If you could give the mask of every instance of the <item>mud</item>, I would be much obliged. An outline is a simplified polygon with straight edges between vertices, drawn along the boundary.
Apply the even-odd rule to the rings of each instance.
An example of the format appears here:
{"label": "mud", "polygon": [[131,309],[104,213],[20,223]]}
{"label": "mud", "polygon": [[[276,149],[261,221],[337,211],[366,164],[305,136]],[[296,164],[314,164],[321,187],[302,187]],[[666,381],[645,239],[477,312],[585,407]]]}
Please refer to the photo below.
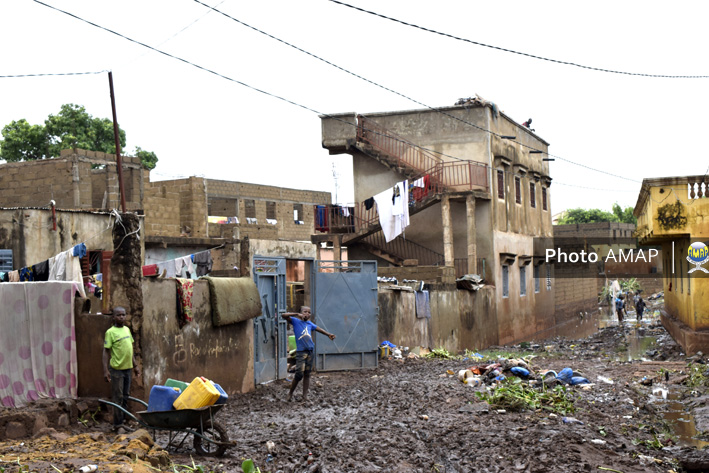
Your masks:
{"label": "mud", "polygon": [[[702,471],[709,465],[709,455],[679,438],[664,415],[670,406],[652,392],[660,387],[673,392],[672,409],[679,403],[700,413],[709,398],[706,386],[693,384],[688,362],[704,363],[702,355],[688,359],[652,317],[639,326],[631,319],[624,328],[611,325],[585,340],[572,341],[560,339],[521,347],[494,347],[485,351],[486,361],[526,356],[535,370],[572,368],[593,383],[567,388],[577,410],[569,415],[581,423],[565,423],[563,414],[542,409],[515,411],[488,405],[476,396],[476,391],[485,392],[486,386],[473,388],[458,381],[457,371],[479,364],[474,359],[460,360],[413,358],[381,360],[378,369],[354,372],[314,373],[309,400],[302,403],[299,386],[293,403],[285,402],[289,384],[281,380],[260,386],[253,392],[232,397],[217,418],[237,444],[222,457],[197,457],[190,438],[180,449],[163,450],[164,434],[153,443],[145,430],[122,436],[111,433],[106,422],[74,423],[61,430],[44,429],[31,438],[0,442],[0,466],[10,473],[25,465],[31,471],[73,471],[81,465],[98,464],[98,471],[193,471],[198,464],[206,471],[224,472],[241,471],[242,460],[251,458],[262,472],[469,472],[549,472],[618,471],[624,473]],[[650,337],[638,346],[633,344],[639,337]]]}

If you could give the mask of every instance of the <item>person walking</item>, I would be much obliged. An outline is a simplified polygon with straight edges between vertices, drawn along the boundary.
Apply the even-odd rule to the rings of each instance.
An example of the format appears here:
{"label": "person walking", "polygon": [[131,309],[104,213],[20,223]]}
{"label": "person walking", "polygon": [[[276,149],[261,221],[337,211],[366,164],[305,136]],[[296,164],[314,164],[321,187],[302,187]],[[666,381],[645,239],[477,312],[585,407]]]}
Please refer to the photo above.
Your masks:
{"label": "person walking", "polygon": [[646,307],[646,303],[640,296],[636,304],[637,321],[641,321],[642,319],[643,314]]}
{"label": "person walking", "polygon": [[283,313],[281,317],[289,322],[293,327],[296,340],[296,349],[295,372],[294,378],[291,385],[287,399],[290,402],[297,386],[302,379],[303,381],[303,395],[302,400],[307,401],[311,374],[314,357],[314,344],[312,336],[312,331],[319,332],[327,336],[330,340],[334,340],[336,336],[320,328],[310,320],[311,314],[311,309],[307,306],[301,306],[301,313]]}
{"label": "person walking", "polygon": [[[122,307],[116,307],[113,311],[113,326],[106,331],[105,336],[103,355],[103,368],[105,381],[111,383],[112,402],[127,410],[132,378],[132,371],[135,370],[136,376],[140,376],[140,368],[136,362],[133,347],[134,340],[130,330],[125,324],[126,318],[126,310]],[[133,430],[124,424],[125,414],[121,409],[114,407],[113,422],[113,430],[118,432],[121,428],[125,431]]]}
{"label": "person walking", "polygon": [[619,324],[620,325],[622,326],[623,322],[623,313],[625,310],[625,305],[624,296],[621,292],[617,297],[615,301],[615,306]]}

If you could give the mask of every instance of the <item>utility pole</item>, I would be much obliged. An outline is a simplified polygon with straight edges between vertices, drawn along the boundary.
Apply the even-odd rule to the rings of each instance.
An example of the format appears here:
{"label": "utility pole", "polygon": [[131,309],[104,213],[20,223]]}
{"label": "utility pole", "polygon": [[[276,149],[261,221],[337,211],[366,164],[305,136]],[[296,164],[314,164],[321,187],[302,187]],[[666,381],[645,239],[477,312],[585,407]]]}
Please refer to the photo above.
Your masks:
{"label": "utility pole", "polygon": [[112,72],[108,72],[112,110],[114,134],[116,153],[117,167],[119,186],[122,213],[126,213],[125,195],[123,182],[122,169],[122,164],[120,142],[119,130],[116,111],[114,93],[112,76]]}

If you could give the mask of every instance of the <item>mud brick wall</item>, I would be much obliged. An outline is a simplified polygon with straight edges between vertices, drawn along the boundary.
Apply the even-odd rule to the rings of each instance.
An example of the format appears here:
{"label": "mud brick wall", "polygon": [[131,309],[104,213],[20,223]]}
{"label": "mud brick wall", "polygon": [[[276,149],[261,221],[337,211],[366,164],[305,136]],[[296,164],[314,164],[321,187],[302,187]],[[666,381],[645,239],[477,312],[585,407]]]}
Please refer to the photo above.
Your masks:
{"label": "mud brick wall", "polygon": [[432,266],[396,267],[388,267],[378,266],[378,276],[385,277],[394,277],[398,280],[399,284],[403,284],[403,279],[423,281],[428,284],[445,285],[455,285],[455,267]]}

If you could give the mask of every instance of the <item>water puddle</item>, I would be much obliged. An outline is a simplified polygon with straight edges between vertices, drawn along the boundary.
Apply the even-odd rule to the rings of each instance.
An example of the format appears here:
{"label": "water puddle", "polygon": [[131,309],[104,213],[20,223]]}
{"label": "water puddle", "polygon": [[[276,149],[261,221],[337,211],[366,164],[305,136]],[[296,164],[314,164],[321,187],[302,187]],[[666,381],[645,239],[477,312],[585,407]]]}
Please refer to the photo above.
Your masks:
{"label": "water puddle", "polygon": [[658,403],[662,402],[666,402],[667,409],[663,414],[663,418],[671,427],[677,442],[680,446],[694,447],[698,449],[703,449],[709,446],[709,441],[706,441],[694,438],[698,433],[693,415],[689,412],[685,410],[684,405],[680,402],[678,393],[661,386],[654,388],[650,397],[650,401]]}

